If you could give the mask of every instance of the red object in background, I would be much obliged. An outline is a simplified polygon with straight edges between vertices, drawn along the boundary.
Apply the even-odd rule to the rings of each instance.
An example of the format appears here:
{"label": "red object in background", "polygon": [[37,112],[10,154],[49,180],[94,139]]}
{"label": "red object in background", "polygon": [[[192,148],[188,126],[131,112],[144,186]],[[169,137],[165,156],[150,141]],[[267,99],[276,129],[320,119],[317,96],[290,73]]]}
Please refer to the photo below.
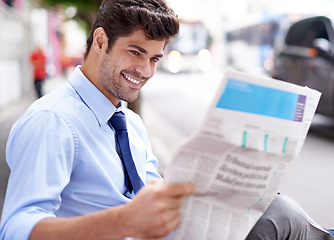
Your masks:
{"label": "red object in background", "polygon": [[30,56],[30,60],[33,66],[34,70],[34,80],[36,81],[43,80],[45,79],[47,75],[46,70],[46,57],[42,49],[38,48],[34,50],[33,50]]}

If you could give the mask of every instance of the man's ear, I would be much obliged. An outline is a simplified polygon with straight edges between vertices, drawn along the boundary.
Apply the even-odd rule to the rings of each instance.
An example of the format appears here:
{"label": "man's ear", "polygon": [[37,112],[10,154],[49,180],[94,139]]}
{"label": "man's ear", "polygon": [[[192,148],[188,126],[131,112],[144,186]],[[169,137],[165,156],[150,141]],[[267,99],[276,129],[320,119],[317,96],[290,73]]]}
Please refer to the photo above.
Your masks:
{"label": "man's ear", "polygon": [[104,29],[102,27],[98,27],[100,28],[95,29],[93,37],[93,47],[96,53],[100,55],[104,52],[102,51],[106,52],[107,51],[108,43],[108,39]]}

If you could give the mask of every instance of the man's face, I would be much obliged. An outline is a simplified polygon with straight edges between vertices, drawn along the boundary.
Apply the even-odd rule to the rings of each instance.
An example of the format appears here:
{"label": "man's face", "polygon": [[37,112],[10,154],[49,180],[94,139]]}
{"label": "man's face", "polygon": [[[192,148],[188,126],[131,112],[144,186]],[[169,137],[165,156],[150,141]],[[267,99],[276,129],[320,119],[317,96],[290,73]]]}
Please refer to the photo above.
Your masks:
{"label": "man's face", "polygon": [[117,39],[111,49],[108,53],[104,52],[101,56],[101,64],[99,65],[97,86],[108,98],[115,106],[122,100],[129,102],[133,101],[138,98],[139,91],[144,84],[154,75],[158,60],[162,57],[165,41],[147,40],[143,31],[141,30],[137,30],[127,37],[121,37]]}

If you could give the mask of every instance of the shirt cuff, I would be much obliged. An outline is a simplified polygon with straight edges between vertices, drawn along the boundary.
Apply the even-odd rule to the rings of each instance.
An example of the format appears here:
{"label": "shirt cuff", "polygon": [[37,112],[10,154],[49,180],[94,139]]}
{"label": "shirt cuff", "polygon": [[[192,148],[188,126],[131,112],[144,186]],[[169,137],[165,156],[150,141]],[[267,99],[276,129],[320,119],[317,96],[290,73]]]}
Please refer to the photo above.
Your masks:
{"label": "shirt cuff", "polygon": [[46,213],[42,213],[40,212],[36,214],[36,213],[21,212],[16,214],[7,221],[2,223],[1,230],[1,235],[0,239],[4,240],[17,239],[24,240],[28,240],[31,233],[31,232],[37,223],[42,220],[48,218],[54,218],[55,216],[56,215]]}

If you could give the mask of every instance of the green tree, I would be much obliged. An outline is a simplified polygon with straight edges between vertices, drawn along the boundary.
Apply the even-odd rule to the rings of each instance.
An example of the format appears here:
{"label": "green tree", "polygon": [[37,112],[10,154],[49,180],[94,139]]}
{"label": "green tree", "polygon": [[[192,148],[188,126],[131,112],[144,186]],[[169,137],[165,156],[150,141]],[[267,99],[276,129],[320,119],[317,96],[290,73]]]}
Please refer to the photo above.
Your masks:
{"label": "green tree", "polygon": [[55,8],[53,9],[61,8],[74,7],[77,9],[77,13],[74,17],[75,20],[79,21],[85,25],[87,31],[89,31],[89,29],[92,25],[94,21],[99,7],[102,0],[31,0],[33,3],[39,7],[50,9]]}

